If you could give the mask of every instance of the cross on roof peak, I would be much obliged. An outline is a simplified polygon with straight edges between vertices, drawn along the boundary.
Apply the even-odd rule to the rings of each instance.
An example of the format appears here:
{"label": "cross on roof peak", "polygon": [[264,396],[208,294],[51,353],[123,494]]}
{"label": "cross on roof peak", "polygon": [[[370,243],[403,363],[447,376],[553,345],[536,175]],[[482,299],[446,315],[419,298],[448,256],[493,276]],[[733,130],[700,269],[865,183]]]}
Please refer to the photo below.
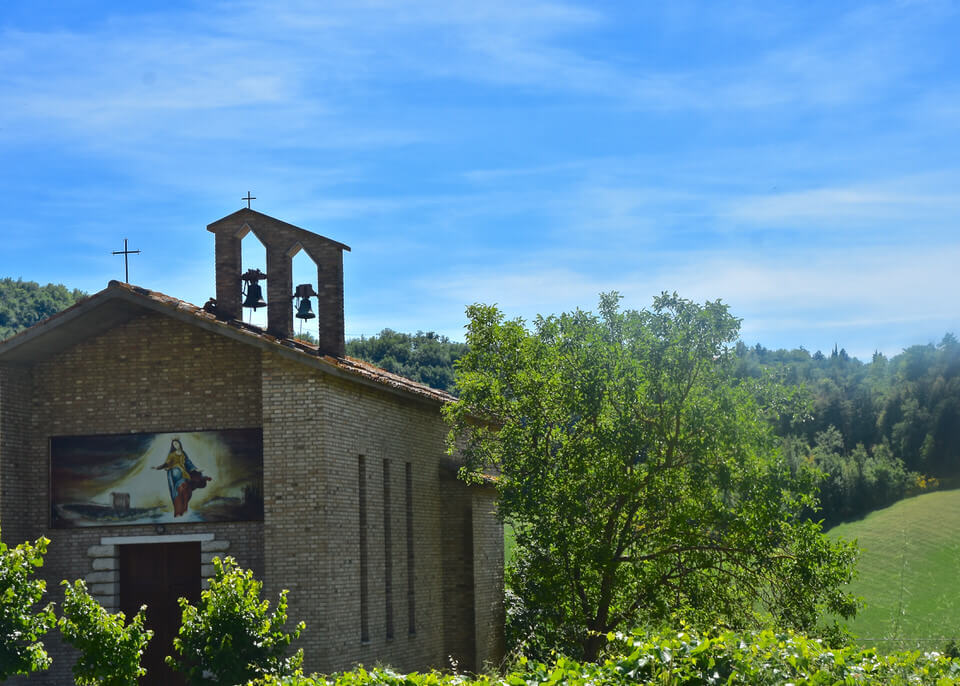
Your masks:
{"label": "cross on roof peak", "polygon": [[248,192],[246,196],[240,199],[248,201],[247,202],[247,208],[250,209],[251,207],[251,200],[256,199],[256,197],[251,195],[250,191],[248,189]]}
{"label": "cross on roof peak", "polygon": [[128,256],[131,254],[140,254],[141,250],[128,250],[128,239],[124,238],[124,249],[121,251],[112,251],[113,256],[122,254],[124,256],[125,270],[125,283],[129,283],[129,275]]}

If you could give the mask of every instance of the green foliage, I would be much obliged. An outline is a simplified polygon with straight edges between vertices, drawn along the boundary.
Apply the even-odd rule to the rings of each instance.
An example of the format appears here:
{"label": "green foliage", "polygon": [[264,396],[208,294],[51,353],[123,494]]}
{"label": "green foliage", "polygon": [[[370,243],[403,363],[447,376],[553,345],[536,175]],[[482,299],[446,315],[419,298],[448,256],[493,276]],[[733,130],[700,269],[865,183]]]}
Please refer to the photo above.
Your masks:
{"label": "green foliage", "polygon": [[948,686],[960,680],[960,662],[935,652],[911,652],[883,655],[850,647],[831,647],[818,640],[788,631],[733,632],[721,630],[704,634],[684,629],[605,636],[604,658],[594,663],[583,663],[561,656],[544,663],[520,658],[511,671],[501,677],[485,676],[469,679],[459,675],[443,675],[435,672],[400,674],[387,669],[357,670],[324,678],[320,676],[267,679],[256,683],[264,686],[594,686],[658,685],[663,686],[833,686],[838,685],[895,686],[917,685]]}
{"label": "green foliage", "polygon": [[860,443],[850,452],[843,452],[843,437],[837,429],[829,427],[826,431],[819,433],[812,448],[799,438],[787,437],[783,443],[783,454],[796,470],[803,465],[813,465],[825,475],[820,488],[820,517],[826,527],[861,517],[870,512],[890,505],[904,497],[907,493],[919,488],[918,484],[924,483],[916,473],[908,472],[902,461],[894,456],[886,443],[874,445],[872,455]]}
{"label": "green foliage", "polygon": [[184,615],[178,638],[174,638],[174,648],[179,657],[169,656],[165,659],[171,667],[185,674],[190,684],[240,684],[262,675],[285,675],[298,672],[303,660],[302,649],[287,655],[291,642],[299,637],[305,625],[302,621],[289,633],[282,628],[287,621],[287,591],[281,591],[274,612],[269,613],[269,601],[260,599],[262,583],[254,578],[252,571],[240,569],[233,558],[214,559],[215,575],[208,590],[202,592],[199,604],[196,608],[183,598],[178,599]]}
{"label": "green foliage", "polygon": [[41,639],[56,621],[50,604],[38,610],[34,607],[41,599],[45,591],[45,581],[33,578],[34,572],[43,565],[43,560],[49,540],[41,537],[32,543],[26,542],[11,548],[0,541],[0,681],[17,674],[24,674],[45,669],[52,663]]}
{"label": "green foliage", "polygon": [[144,627],[144,606],[127,624],[123,613],[110,614],[90,595],[83,580],[76,580],[72,586],[64,579],[65,597],[58,626],[66,642],[78,650],[80,654],[73,670],[76,684],[80,686],[136,686],[138,678],[147,672],[140,665],[141,657],[154,633]]}
{"label": "green foliage", "polygon": [[[785,443],[785,449],[794,459],[815,464],[826,476],[822,489],[822,517],[827,525],[860,517],[919,489],[936,484],[939,477],[950,483],[960,478],[960,343],[949,333],[936,345],[913,346],[889,360],[878,352],[867,365],[836,349],[828,356],[803,350],[768,350],[760,346],[737,345],[736,376],[744,381],[772,374],[788,383],[800,384],[808,409],[797,413],[784,413],[774,427]],[[824,445],[823,436],[831,434],[830,445]]]}
{"label": "green foliage", "polygon": [[882,684],[887,686],[913,684],[947,685],[955,683],[960,676],[960,662],[948,658],[939,653],[902,653],[883,656],[854,647],[831,647],[821,641],[788,631],[770,630],[741,633],[730,631],[703,634],[683,630],[650,634],[638,632],[628,636],[612,636],[611,655],[600,668],[601,673],[615,672],[624,678],[620,683],[720,684],[817,686],[831,684]]}
{"label": "green foliage", "polygon": [[538,641],[527,650],[557,647],[571,654],[594,658],[607,631],[680,615],[707,626],[715,621],[740,627],[758,624],[765,613],[788,628],[811,629],[824,610],[850,617],[857,605],[841,588],[850,578],[855,555],[852,545],[833,543],[821,535],[818,525],[799,516],[803,507],[813,507],[817,474],[811,469],[792,470],[778,455],[768,421],[778,390],[768,383],[759,394],[752,384],[736,383],[729,346],[737,337],[738,322],[719,301],[697,304],[666,293],[654,300],[652,311],[619,311],[617,294],[602,295],[599,316],[581,311],[537,319],[529,331],[521,320],[506,321],[497,308],[478,305],[468,308],[468,351],[457,366],[460,400],[445,409],[452,426],[451,443],[463,446],[468,478],[490,468],[496,470],[501,515],[515,528],[517,549],[507,577],[515,596],[509,618],[512,633]]}
{"label": "green foliage", "polygon": [[346,354],[370,362],[388,371],[440,390],[455,392],[454,364],[466,352],[467,346],[463,343],[451,342],[447,337],[431,332],[418,331],[415,335],[400,333],[385,328],[376,336],[351,340],[346,343]]}
{"label": "green foliage", "polygon": [[71,291],[62,285],[49,284],[41,286],[35,282],[25,281],[21,279],[4,278],[0,280],[0,341],[72,305],[87,294],[75,289]]}
{"label": "green foliage", "polygon": [[456,674],[445,674],[437,671],[403,674],[388,668],[378,668],[368,671],[361,666],[352,671],[334,674],[329,677],[317,675],[308,676],[268,677],[251,682],[249,686],[430,686],[492,686],[505,684],[502,680],[482,676],[472,679]]}
{"label": "green foliage", "polygon": [[817,435],[835,426],[844,440],[837,452],[847,455],[861,443],[872,456],[877,446],[886,445],[892,456],[901,460],[907,470],[938,476],[960,476],[960,344],[952,334],[946,334],[939,344],[915,345],[889,360],[877,352],[868,365],[836,349],[828,356],[803,350],[768,350],[759,345],[751,348],[738,343],[736,375],[742,379],[759,377],[765,371],[773,371],[788,383],[803,385],[810,400],[810,415],[777,426],[777,433],[782,436],[798,434],[809,444],[815,443]]}

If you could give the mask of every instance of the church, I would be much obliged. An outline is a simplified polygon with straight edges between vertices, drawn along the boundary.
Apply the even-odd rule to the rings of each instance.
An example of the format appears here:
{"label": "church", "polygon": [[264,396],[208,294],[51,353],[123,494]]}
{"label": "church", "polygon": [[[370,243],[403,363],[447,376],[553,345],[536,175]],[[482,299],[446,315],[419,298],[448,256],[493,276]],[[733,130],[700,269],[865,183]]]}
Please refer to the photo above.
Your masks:
{"label": "church", "polygon": [[[458,462],[447,454],[441,409],[453,397],[344,355],[343,244],[245,207],[207,226],[215,239],[216,294],[203,307],[118,281],[68,309],[0,343],[0,524],[4,541],[11,545],[45,535],[51,542],[41,576],[47,580],[47,600],[62,601],[61,579],[83,579],[104,608],[132,613],[143,603],[155,635],[144,661],[148,684],[178,683],[162,662],[179,625],[178,596],[196,600],[213,574],[213,557],[230,555],[264,582],[264,597],[274,603],[280,589],[288,589],[290,625],[303,619],[307,627],[297,645],[305,650],[305,671],[329,672],[382,662],[404,671],[457,664],[468,671],[499,660],[503,652],[503,530],[495,514],[495,490],[489,485],[467,485],[457,479]],[[30,677],[30,683],[70,684],[73,655],[53,630],[45,641],[54,660],[52,669]],[[242,268],[241,240],[251,231],[266,249],[266,273]],[[301,250],[317,265],[317,283],[293,285],[292,259]],[[317,346],[293,339],[294,311],[317,325]],[[243,322],[243,306],[267,307],[266,328]]]}

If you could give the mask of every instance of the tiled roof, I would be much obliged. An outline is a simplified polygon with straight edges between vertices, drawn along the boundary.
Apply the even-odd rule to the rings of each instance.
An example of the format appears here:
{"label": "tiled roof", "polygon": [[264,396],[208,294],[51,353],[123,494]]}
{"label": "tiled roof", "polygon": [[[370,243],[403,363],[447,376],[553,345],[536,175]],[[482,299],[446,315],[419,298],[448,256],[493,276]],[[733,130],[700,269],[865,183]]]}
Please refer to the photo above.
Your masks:
{"label": "tiled roof", "polygon": [[215,327],[222,327],[242,334],[254,340],[303,353],[305,361],[319,361],[348,375],[392,389],[442,403],[454,401],[455,397],[444,391],[438,390],[382,369],[364,361],[344,356],[318,355],[317,347],[299,340],[275,337],[260,327],[237,320],[223,320],[216,318],[214,306],[201,307],[159,292],[117,281],[110,281],[106,289],[80,301],[74,305],[3,341],[5,345],[42,328],[56,327],[59,321],[80,313],[75,311],[91,307],[98,301],[110,298],[111,294],[126,293],[146,300],[162,309],[188,315]]}

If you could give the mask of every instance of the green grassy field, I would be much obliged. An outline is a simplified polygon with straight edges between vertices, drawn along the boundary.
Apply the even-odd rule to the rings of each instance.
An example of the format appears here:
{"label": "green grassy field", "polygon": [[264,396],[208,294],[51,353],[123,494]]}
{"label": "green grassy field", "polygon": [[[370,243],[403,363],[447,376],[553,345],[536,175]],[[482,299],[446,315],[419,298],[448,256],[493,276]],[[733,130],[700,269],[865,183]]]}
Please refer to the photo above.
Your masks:
{"label": "green grassy field", "polygon": [[867,605],[850,625],[861,644],[882,650],[911,649],[942,650],[947,639],[960,638],[960,489],[931,493],[903,500],[888,508],[870,514],[863,520],[838,526],[830,530],[829,534],[851,540],[856,539],[863,551],[858,565],[859,577],[851,586],[852,591],[865,599]]}

